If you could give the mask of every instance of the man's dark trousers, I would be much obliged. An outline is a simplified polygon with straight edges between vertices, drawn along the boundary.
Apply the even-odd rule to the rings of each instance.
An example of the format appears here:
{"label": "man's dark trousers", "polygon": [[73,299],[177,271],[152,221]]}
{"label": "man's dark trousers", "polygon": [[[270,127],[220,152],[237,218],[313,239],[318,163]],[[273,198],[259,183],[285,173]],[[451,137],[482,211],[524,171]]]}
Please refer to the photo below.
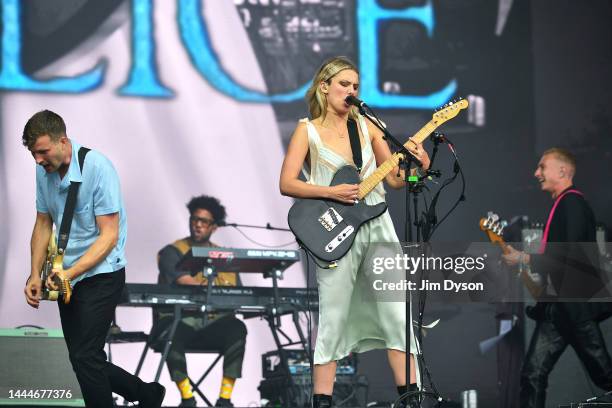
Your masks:
{"label": "man's dark trousers", "polygon": [[74,289],[70,303],[66,305],[60,300],[59,307],[62,327],[69,354],[70,360],[80,386],[86,406],[98,408],[113,408],[112,392],[117,393],[129,401],[136,401],[141,397],[140,388],[144,384],[139,378],[108,362],[104,351],[104,347],[108,331],[113,318],[115,309],[120,299],[125,282],[125,268],[115,272],[98,274],[78,282]]}

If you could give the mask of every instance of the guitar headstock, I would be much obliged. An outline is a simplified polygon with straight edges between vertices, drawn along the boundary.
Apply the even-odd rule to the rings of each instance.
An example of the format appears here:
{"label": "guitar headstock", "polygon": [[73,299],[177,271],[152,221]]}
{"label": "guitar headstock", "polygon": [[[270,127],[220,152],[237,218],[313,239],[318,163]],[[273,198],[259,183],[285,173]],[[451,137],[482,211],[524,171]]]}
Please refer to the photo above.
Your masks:
{"label": "guitar headstock", "polygon": [[433,116],[433,120],[437,126],[457,116],[461,110],[465,109],[470,105],[466,99],[458,98],[450,101],[440,108],[436,110]]}
{"label": "guitar headstock", "polygon": [[481,219],[479,223],[480,229],[486,233],[490,241],[494,243],[502,244],[505,242],[503,238],[503,231],[507,224],[505,220],[500,221],[500,217],[496,214],[492,212],[488,212],[487,217]]}

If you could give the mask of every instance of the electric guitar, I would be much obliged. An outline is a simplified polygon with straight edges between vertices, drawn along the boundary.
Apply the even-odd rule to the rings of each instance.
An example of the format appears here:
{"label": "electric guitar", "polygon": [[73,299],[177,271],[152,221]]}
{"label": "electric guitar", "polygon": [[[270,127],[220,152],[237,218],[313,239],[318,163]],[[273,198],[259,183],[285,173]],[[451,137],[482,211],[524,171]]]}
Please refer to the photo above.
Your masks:
{"label": "electric guitar", "polygon": [[[507,243],[503,240],[503,229],[507,226],[507,222],[500,219],[498,215],[492,212],[489,212],[486,218],[482,218],[479,223],[480,229],[486,233],[491,242],[500,246],[504,254],[508,254],[510,250]],[[543,291],[543,287],[533,279],[528,266],[521,271],[519,275],[526,288],[535,299],[539,298]]]}
{"label": "electric guitar", "polygon": [[[340,168],[335,174],[330,185],[349,184],[359,184],[358,198],[354,205],[346,204],[331,200],[317,199],[306,199],[298,200],[290,209],[288,215],[288,223],[299,244],[316,257],[323,261],[333,263],[343,257],[351,247],[353,243],[358,230],[363,224],[383,214],[388,207],[384,202],[371,206],[366,204],[363,199],[395,168],[403,157],[403,153],[395,153],[383,163],[368,177],[362,181],[357,170],[354,166],[348,165]],[[434,130],[447,121],[457,116],[460,111],[468,107],[468,100],[460,99],[449,103],[434,113],[431,120],[403,145],[406,147],[422,143]]]}
{"label": "electric guitar", "polygon": [[52,232],[47,249],[47,255],[41,271],[42,291],[41,296],[42,300],[57,301],[61,297],[63,302],[66,304],[70,303],[72,292],[69,279],[61,279],[57,274],[54,278],[54,282],[59,289],[57,290],[50,289],[46,284],[47,279],[54,268],[59,269],[63,269],[63,262],[64,254],[59,252],[55,236],[55,232]]}

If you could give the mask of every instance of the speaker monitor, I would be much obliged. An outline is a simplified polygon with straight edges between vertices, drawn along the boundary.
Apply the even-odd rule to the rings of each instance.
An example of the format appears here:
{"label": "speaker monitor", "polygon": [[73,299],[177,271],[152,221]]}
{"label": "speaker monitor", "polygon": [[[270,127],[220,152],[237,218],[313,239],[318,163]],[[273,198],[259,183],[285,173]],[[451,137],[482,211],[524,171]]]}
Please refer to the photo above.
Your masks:
{"label": "speaker monitor", "polygon": [[43,406],[58,405],[85,406],[79,385],[72,369],[62,331],[58,329],[26,329],[0,329],[0,355],[2,359],[0,366],[0,405],[36,405]]}

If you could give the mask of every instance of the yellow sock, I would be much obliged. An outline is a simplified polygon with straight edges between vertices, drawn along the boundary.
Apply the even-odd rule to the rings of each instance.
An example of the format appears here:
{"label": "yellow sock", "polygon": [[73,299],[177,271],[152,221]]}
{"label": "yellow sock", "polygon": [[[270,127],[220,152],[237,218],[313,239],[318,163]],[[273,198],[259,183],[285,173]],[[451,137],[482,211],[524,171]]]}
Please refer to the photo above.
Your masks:
{"label": "yellow sock", "polygon": [[224,376],[222,380],[221,388],[220,393],[220,398],[229,399],[227,400],[231,399],[231,397],[236,379]]}
{"label": "yellow sock", "polygon": [[176,382],[177,386],[178,387],[181,394],[181,398],[184,399],[188,399],[193,398],[193,392],[192,387],[190,383],[189,378],[185,378],[184,380],[178,381]]}

